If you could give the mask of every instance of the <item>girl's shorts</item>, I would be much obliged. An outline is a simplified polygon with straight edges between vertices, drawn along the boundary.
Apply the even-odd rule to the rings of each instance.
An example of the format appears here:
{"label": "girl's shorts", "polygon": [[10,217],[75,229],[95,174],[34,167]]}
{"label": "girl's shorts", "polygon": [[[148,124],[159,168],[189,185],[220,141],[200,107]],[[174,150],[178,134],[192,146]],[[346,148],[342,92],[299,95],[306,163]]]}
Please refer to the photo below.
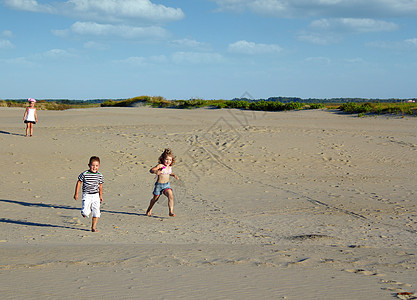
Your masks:
{"label": "girl's shorts", "polygon": [[170,182],[165,183],[161,183],[157,182],[156,181],[155,186],[153,193],[155,195],[159,195],[163,194],[166,190],[171,189],[172,191],[171,185],[170,187]]}
{"label": "girl's shorts", "polygon": [[25,120],[24,123],[29,123],[36,124],[36,122],[35,121],[31,121]]}
{"label": "girl's shorts", "polygon": [[100,200],[99,193],[92,194],[84,193],[83,192],[82,201],[82,208],[81,212],[83,216],[88,217],[89,217],[90,213],[92,213],[92,217],[96,217],[99,218],[100,216]]}

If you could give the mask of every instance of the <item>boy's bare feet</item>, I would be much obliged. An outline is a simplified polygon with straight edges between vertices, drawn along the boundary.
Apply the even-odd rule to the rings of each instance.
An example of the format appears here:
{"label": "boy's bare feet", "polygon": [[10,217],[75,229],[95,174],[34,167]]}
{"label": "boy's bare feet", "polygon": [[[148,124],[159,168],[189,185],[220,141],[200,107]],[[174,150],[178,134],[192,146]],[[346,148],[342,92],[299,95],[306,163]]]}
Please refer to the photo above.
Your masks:
{"label": "boy's bare feet", "polygon": [[177,216],[173,213],[169,213],[169,216],[173,217]]}
{"label": "boy's bare feet", "polygon": [[149,209],[146,213],[147,216],[151,216],[151,211]]}
{"label": "boy's bare feet", "polygon": [[91,231],[94,232],[99,232],[96,228],[92,228]]}

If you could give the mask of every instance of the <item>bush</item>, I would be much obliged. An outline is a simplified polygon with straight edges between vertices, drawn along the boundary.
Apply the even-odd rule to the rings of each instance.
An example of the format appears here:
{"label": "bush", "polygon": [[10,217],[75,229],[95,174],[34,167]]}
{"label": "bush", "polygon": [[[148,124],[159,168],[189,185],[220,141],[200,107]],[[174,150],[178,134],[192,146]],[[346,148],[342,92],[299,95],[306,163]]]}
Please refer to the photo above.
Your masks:
{"label": "bush", "polygon": [[249,105],[249,109],[253,110],[264,111],[280,111],[284,110],[285,106],[283,103],[280,102],[264,101],[265,100],[261,101],[251,102]]}
{"label": "bush", "polygon": [[227,103],[221,102],[219,104],[218,102],[215,106],[215,108],[219,108],[220,109],[224,108],[228,108]]}
{"label": "bush", "polygon": [[350,113],[367,113],[371,111],[372,111],[374,105],[370,103],[358,104],[359,103],[350,102],[343,104],[338,108],[345,112]]}
{"label": "bush", "polygon": [[263,101],[265,100],[261,101],[251,102],[249,105],[249,109],[253,110],[268,111],[282,111],[287,110],[302,109],[304,106],[304,104],[300,102],[291,102],[284,104],[280,102],[270,101]]}
{"label": "bush", "polygon": [[127,107],[131,106],[135,103],[139,103],[138,102],[142,103],[146,105],[151,105],[155,107],[164,107],[170,105],[171,102],[166,100],[162,97],[158,96],[157,97],[143,96],[138,96],[140,97],[136,97],[124,100],[118,101],[109,100],[102,103],[101,106],[103,107],[110,106],[123,107]]}
{"label": "bush", "polygon": [[250,103],[247,101],[237,100],[239,101],[227,101],[225,107],[229,108],[240,109],[247,109],[249,107]]}
{"label": "bush", "polygon": [[321,109],[325,107],[324,104],[320,103],[313,103],[309,105],[309,109]]}
{"label": "bush", "polygon": [[288,102],[290,103],[286,103],[284,107],[286,111],[287,110],[298,110],[303,108],[304,106],[304,104],[300,102]]}
{"label": "bush", "polygon": [[114,106],[114,101],[112,100],[108,100],[102,103],[101,104],[102,107],[113,106]]}
{"label": "bush", "polygon": [[207,101],[200,99],[194,99],[192,100],[180,100],[176,103],[178,103],[178,108],[183,108],[187,109],[198,108],[204,106],[208,106],[208,101]]}

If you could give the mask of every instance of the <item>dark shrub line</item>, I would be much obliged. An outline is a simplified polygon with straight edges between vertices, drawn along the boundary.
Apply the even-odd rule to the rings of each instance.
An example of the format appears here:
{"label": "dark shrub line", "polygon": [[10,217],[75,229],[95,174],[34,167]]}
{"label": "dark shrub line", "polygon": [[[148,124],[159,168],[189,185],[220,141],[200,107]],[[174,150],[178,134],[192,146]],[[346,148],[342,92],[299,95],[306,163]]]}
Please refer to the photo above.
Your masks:
{"label": "dark shrub line", "polygon": [[221,109],[221,108],[242,109],[248,110],[269,111],[302,110],[300,109],[318,109],[326,107],[320,103],[314,103],[307,105],[301,102],[292,102],[284,103],[273,101],[259,100],[261,101],[237,100],[204,100],[200,99],[184,100],[167,100],[161,97],[141,96],[121,101],[116,101],[108,100],[100,105],[104,107],[112,106],[125,107],[131,106],[137,103],[154,107],[165,107],[183,109],[190,109],[204,107],[209,107]]}

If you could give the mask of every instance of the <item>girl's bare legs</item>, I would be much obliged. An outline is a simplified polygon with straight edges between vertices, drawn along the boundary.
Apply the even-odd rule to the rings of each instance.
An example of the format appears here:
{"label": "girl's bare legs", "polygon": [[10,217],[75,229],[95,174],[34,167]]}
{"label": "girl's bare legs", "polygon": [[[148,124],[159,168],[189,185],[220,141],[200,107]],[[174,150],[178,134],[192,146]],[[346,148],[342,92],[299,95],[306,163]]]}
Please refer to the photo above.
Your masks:
{"label": "girl's bare legs", "polygon": [[31,123],[26,123],[26,137],[30,136],[29,135],[29,124]]}
{"label": "girl's bare legs", "polygon": [[155,204],[158,200],[160,196],[161,195],[153,195],[153,197],[150,202],[149,206],[146,212],[147,217],[148,216],[151,216],[152,209]]}
{"label": "girl's bare legs", "polygon": [[34,135],[33,134],[33,124],[32,123],[28,123],[30,130],[30,136]]}
{"label": "girl's bare legs", "polygon": [[176,216],[173,212],[174,204],[174,200],[173,193],[171,189],[168,189],[164,191],[164,195],[168,197],[169,216],[173,216],[172,217]]}
{"label": "girl's bare legs", "polygon": [[94,232],[98,232],[98,230],[96,228],[97,223],[99,218],[97,217],[92,217],[92,226],[91,231]]}

